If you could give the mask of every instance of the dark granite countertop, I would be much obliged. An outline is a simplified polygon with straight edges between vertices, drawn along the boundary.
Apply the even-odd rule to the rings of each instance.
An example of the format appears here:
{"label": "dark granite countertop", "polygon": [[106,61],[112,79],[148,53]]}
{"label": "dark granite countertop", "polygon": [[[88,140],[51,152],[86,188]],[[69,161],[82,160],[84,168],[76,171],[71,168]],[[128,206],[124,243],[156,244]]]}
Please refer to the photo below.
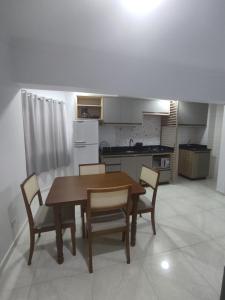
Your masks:
{"label": "dark granite countertop", "polygon": [[207,145],[193,144],[180,144],[179,147],[179,149],[181,149],[197,152],[208,152],[212,150],[208,148],[207,149]]}
{"label": "dark granite countertop", "polygon": [[106,155],[130,155],[134,154],[138,155],[151,154],[155,154],[172,153],[174,152],[174,148],[165,146],[157,145],[150,145],[148,146],[134,146],[128,147],[130,146],[111,147],[102,147],[104,148],[100,150],[100,154],[105,156]]}

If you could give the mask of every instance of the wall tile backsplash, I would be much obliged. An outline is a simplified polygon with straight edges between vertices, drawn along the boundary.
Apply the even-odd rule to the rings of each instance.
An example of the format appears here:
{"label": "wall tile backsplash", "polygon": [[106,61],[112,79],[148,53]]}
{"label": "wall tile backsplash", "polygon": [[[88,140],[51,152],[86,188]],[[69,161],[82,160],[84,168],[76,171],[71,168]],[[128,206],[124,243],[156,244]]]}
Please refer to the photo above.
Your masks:
{"label": "wall tile backsplash", "polygon": [[161,116],[143,116],[143,125],[123,125],[115,124],[117,125],[110,124],[106,124],[100,125],[99,130],[99,138],[100,142],[105,141],[111,146],[129,146],[129,139],[132,138],[134,142],[133,141],[133,145],[138,142],[142,142],[145,145],[160,145]]}
{"label": "wall tile backsplash", "polygon": [[184,144],[191,143],[202,144],[202,141],[204,144],[204,139],[203,139],[206,127],[185,127],[179,126],[178,129],[178,135],[177,140],[178,138],[178,144]]}

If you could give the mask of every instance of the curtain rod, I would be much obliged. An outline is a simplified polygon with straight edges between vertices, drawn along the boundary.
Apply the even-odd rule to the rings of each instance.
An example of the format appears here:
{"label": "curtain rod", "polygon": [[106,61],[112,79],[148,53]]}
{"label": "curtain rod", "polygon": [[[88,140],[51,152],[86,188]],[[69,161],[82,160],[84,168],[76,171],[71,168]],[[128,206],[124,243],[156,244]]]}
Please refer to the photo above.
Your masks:
{"label": "curtain rod", "polygon": [[36,96],[38,100],[42,100],[43,101],[56,103],[61,104],[65,104],[65,102],[63,101],[52,99],[53,98],[38,97],[39,96],[30,92],[28,92],[25,90],[21,90],[21,93],[26,93],[28,95],[32,96]]}

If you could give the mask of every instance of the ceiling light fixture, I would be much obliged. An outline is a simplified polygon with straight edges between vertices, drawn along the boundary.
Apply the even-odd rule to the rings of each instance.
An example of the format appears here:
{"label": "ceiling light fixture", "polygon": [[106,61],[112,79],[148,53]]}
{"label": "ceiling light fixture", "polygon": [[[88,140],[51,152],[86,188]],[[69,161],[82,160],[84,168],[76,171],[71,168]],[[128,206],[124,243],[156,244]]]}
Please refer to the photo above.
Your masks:
{"label": "ceiling light fixture", "polygon": [[121,0],[124,7],[131,12],[136,14],[141,15],[147,14],[155,8],[160,4],[161,0]]}
{"label": "ceiling light fixture", "polygon": [[161,262],[161,268],[165,270],[168,270],[170,267],[170,265],[168,261],[165,260]]}

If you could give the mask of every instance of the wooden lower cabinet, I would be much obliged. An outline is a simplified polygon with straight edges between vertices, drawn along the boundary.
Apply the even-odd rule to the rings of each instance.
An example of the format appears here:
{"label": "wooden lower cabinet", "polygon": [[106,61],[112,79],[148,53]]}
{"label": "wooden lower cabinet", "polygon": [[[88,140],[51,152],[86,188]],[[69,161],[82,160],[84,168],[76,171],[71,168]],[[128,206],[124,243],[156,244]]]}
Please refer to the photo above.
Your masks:
{"label": "wooden lower cabinet", "polygon": [[210,152],[208,151],[192,151],[183,149],[179,149],[179,157],[178,172],[181,176],[182,175],[191,179],[205,178],[207,177],[209,172]]}
{"label": "wooden lower cabinet", "polygon": [[160,183],[169,183],[171,179],[171,170],[169,169],[165,169],[167,170],[160,170],[159,184]]}

